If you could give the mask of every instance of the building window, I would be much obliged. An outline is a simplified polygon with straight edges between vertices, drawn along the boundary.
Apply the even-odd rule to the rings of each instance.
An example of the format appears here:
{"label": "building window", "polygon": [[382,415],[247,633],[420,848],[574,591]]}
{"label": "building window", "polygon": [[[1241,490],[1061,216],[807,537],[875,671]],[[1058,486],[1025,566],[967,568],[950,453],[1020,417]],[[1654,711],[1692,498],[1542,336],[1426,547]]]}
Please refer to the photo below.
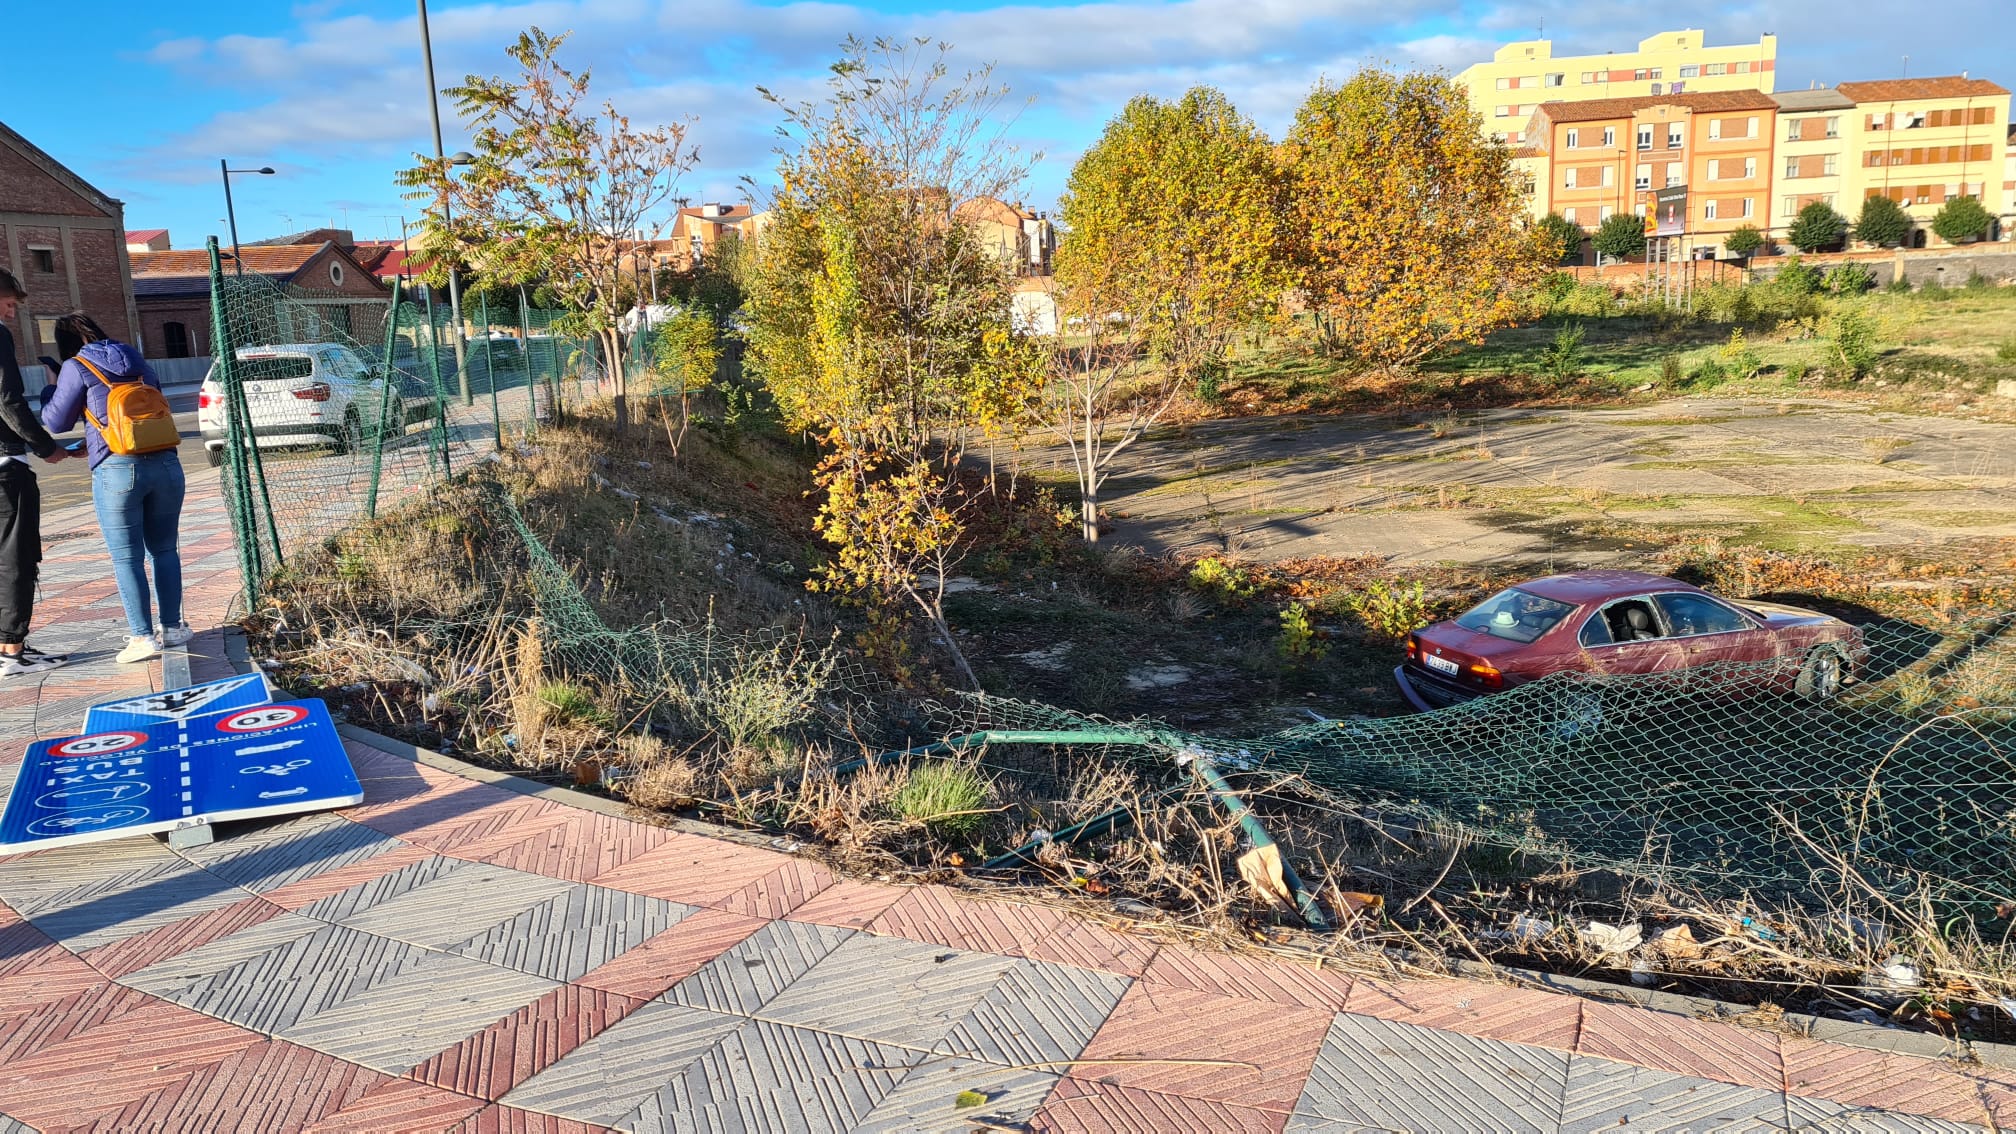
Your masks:
{"label": "building window", "polygon": [[1747,61],[1739,61],[1730,65],[1730,73],[1739,74],[1749,73],[1751,69],[1751,63]]}
{"label": "building window", "polygon": [[1501,90],[1506,90],[1511,88],[1511,80],[1507,77],[1499,77],[1496,81],[1496,89]]}
{"label": "building window", "polygon": [[1719,63],[1706,64],[1704,74],[1708,76],[1720,76],[1726,74],[1728,65]]}
{"label": "building window", "polygon": [[1496,105],[1493,116],[1501,118],[1509,117],[1511,112],[1511,107],[1507,105]]}
{"label": "building window", "polygon": [[165,356],[169,358],[183,358],[190,357],[189,340],[186,325],[176,321],[168,321],[163,324],[163,332]]}
{"label": "building window", "polygon": [[1642,150],[1652,149],[1654,128],[1650,125],[1641,125],[1636,129],[1637,149]]}
{"label": "building window", "polygon": [[1666,165],[1664,181],[1666,188],[1684,183],[1683,163],[1673,162]]}
{"label": "building window", "polygon": [[1615,210],[1613,206],[1605,205],[1600,208],[1599,221],[1606,221],[1614,215]]}
{"label": "building window", "polygon": [[1564,170],[1563,179],[1563,189],[1573,189],[1577,187],[1577,177],[1576,170],[1572,169]]}
{"label": "building window", "polygon": [[1634,215],[1640,218],[1646,217],[1648,210],[1648,205],[1641,200],[1634,208]]}
{"label": "building window", "polygon": [[1712,181],[1721,179],[1721,167],[1719,159],[1710,159],[1707,164],[1706,176],[1708,180]]}
{"label": "building window", "polygon": [[1661,94],[1663,89],[1663,84],[1656,82],[1650,84],[1650,94],[1655,96]]}
{"label": "building window", "polygon": [[1695,78],[1700,76],[1700,69],[1699,65],[1682,65],[1678,73],[1682,79]]}
{"label": "building window", "polygon": [[1747,120],[1745,138],[1754,138],[1759,137],[1760,118],[1757,116],[1750,116]]}
{"label": "building window", "polygon": [[1837,155],[1832,154],[1823,155],[1823,175],[1830,176],[1837,174],[1838,170],[1837,165]]}
{"label": "building window", "polygon": [[1671,124],[1668,129],[1667,144],[1667,149],[1679,149],[1683,147],[1684,141],[1684,131],[1682,126],[1678,124]]}
{"label": "building window", "polygon": [[1591,84],[1597,82],[1596,72],[1586,71],[1581,73],[1580,78],[1580,82],[1584,84]]}
{"label": "building window", "polygon": [[1722,119],[1709,119],[1708,138],[1711,140],[1719,140],[1722,135],[1721,125]]}
{"label": "building window", "polygon": [[1616,132],[1614,127],[1605,127],[1602,136],[1602,145],[1606,148],[1611,148],[1616,146]]}
{"label": "building window", "polygon": [[1576,223],[1576,216],[1577,210],[1571,206],[1562,211],[1563,219],[1571,223]]}
{"label": "building window", "polygon": [[1831,139],[1839,137],[1839,124],[1840,120],[1838,116],[1826,118],[1825,123],[1824,136]]}
{"label": "building window", "polygon": [[1902,129],[1909,129],[1923,128],[1926,123],[1925,113],[1920,111],[1906,111],[1903,116]]}
{"label": "building window", "polygon": [[1570,149],[1579,148],[1579,129],[1573,128],[1566,131],[1565,140],[1565,147]]}
{"label": "building window", "polygon": [[1783,176],[1788,179],[1800,177],[1800,159],[1796,157],[1787,157]]}
{"label": "building window", "polygon": [[1602,167],[1601,186],[1606,188],[1614,186],[1614,167],[1606,164]]}
{"label": "building window", "polygon": [[1786,123],[1785,141],[1797,141],[1802,139],[1802,124],[1800,120],[1787,118]]}
{"label": "building window", "polygon": [[1781,215],[1788,217],[1795,216],[1798,211],[1798,205],[1795,197],[1790,196],[1786,196],[1781,199]]}
{"label": "building window", "polygon": [[1651,189],[1651,165],[1641,163],[1636,166],[1634,176],[1634,189],[1643,190]]}
{"label": "building window", "polygon": [[54,354],[58,353],[56,331],[57,316],[35,316],[33,320],[41,346],[47,349],[48,353]]}
{"label": "building window", "polygon": [[328,274],[331,284],[337,287],[342,287],[345,281],[344,272],[341,263],[331,262],[328,267]]}
{"label": "building window", "polygon": [[1742,217],[1747,218],[1753,217],[1754,213],[1754,199],[1745,197],[1742,201]]}
{"label": "building window", "polygon": [[1565,73],[1546,74],[1543,78],[1543,87],[1556,88],[1563,86],[1565,81]]}
{"label": "building window", "polygon": [[1747,157],[1744,161],[1744,167],[1743,178],[1747,180],[1756,178],[1756,159]]}
{"label": "building window", "polygon": [[34,271],[42,273],[52,273],[56,272],[55,257],[55,249],[48,247],[42,247],[30,246],[29,251]]}
{"label": "building window", "polygon": [[1704,204],[1704,219],[1711,220],[1717,219],[1717,202],[1710,200]]}

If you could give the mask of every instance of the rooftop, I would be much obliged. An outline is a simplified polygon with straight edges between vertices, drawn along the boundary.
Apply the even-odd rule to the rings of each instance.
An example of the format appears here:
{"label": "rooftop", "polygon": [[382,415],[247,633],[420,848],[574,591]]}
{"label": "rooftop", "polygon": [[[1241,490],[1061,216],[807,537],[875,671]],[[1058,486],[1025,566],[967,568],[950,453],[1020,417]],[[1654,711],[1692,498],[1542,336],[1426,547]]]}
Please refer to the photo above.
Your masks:
{"label": "rooftop", "polygon": [[1907,99],[1934,99],[2003,96],[2010,95],[2008,90],[1988,80],[1977,80],[1961,75],[1907,79],[1883,80],[1838,83],[1836,89],[1857,102],[1886,102]]}
{"label": "rooftop", "polygon": [[1847,109],[1855,105],[1854,100],[1834,88],[1817,88],[1777,93],[1770,96],[1777,104],[1781,112],[1798,112]]}
{"label": "rooftop", "polygon": [[[207,293],[209,266],[207,249],[131,253],[130,259],[135,297]],[[287,283],[317,255],[329,246],[325,244],[282,245],[243,245],[243,265],[246,271],[269,277],[280,283]],[[222,249],[223,270],[232,270],[230,249]]]}
{"label": "rooftop", "polygon": [[1554,123],[1593,121],[1628,118],[1640,110],[1658,106],[1680,106],[1696,112],[1724,112],[1754,110],[1776,110],[1778,105],[1771,96],[1753,91],[1727,91],[1723,92],[1694,92],[1670,95],[1654,95],[1569,102],[1552,101],[1541,104],[1536,113],[1545,115]]}

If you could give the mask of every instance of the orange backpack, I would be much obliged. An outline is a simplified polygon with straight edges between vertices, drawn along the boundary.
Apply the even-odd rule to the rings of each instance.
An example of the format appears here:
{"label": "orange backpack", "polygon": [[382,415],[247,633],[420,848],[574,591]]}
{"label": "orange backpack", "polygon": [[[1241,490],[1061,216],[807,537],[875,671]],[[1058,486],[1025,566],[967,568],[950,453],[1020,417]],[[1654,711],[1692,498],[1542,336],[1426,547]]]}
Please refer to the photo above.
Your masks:
{"label": "orange backpack", "polygon": [[106,414],[103,422],[90,413],[87,400],[85,415],[100,433],[111,453],[122,455],[141,455],[173,449],[179,445],[180,434],[165,396],[137,375],[115,383],[103,371],[80,355],[76,359],[108,387]]}

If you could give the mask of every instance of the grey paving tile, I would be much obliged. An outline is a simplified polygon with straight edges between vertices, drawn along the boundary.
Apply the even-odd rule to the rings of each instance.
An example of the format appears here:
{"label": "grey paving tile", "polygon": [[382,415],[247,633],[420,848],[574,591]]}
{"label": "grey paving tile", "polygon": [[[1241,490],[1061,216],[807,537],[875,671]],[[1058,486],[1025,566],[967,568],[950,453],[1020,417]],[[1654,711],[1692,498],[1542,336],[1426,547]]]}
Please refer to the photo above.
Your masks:
{"label": "grey paving tile", "polygon": [[432,855],[384,875],[356,885],[303,907],[297,912],[322,921],[341,922],[422,886],[474,865],[468,861],[437,855]]}
{"label": "grey paving tile", "polygon": [[376,904],[343,920],[348,927],[432,949],[448,949],[486,934],[491,928],[567,891],[574,883],[480,863],[470,863],[445,875]]}
{"label": "grey paving tile", "polygon": [[1973,1134],[1984,1129],[1975,1125],[1928,1117],[1854,1106],[1829,1100],[1796,1096],[1786,1097],[1790,1129],[1815,1134]]}
{"label": "grey paving tile", "polygon": [[197,983],[206,981],[237,966],[313,934],[324,928],[321,923],[292,914],[284,914],[148,965],[120,979],[120,983],[163,997],[173,998]]}
{"label": "grey paving tile", "polygon": [[961,1021],[957,1022],[935,1050],[942,1053],[972,1056],[1007,1066],[1067,1060],[1079,1056],[1132,982],[1124,976],[1025,959],[1016,962]]}
{"label": "grey paving tile", "polygon": [[893,1089],[911,1065],[924,1058],[922,1052],[761,1020],[748,1021],[701,1054],[667,1084],[614,1123],[620,1129],[636,1132],[708,1132],[712,1134],[769,1134],[774,1131],[850,1131]]}
{"label": "grey paving tile", "polygon": [[[37,1134],[34,1128],[25,1123],[0,1113],[0,1134]],[[4,800],[0,800],[0,806],[4,806]]]}
{"label": "grey paving tile", "polygon": [[259,824],[234,825],[232,830],[219,832],[219,841],[180,852],[183,856],[237,886],[260,893],[388,851],[399,845],[397,841],[369,828],[334,815],[318,814]]}
{"label": "grey paving tile", "polygon": [[231,904],[245,896],[221,879],[177,857],[153,838],[138,837],[102,843],[56,848],[31,855],[0,859],[0,897],[44,932],[74,950],[84,950],[116,941]]}
{"label": "grey paving tile", "polygon": [[396,1076],[558,987],[556,982],[454,955],[426,953],[405,969],[304,1017],[278,1033],[278,1037]]}
{"label": "grey paving tile", "polygon": [[[964,1058],[931,1056],[911,1069],[853,1129],[858,1134],[907,1134],[924,1131],[964,1134],[980,1127],[976,1119],[997,1127],[1020,1128],[1039,1108],[1061,1076],[1044,1072],[1016,1071],[991,1063]],[[958,1096],[970,1090],[986,1097],[983,1104],[965,1109],[954,1105]]]}
{"label": "grey paving tile", "polygon": [[1711,1081],[1612,1061],[1578,1055],[1571,1058],[1560,1115],[1560,1129],[1565,1132],[1609,1130],[1654,1131],[1754,1131],[1783,1130],[1789,1124],[1784,1093]]}
{"label": "grey paving tile", "polygon": [[1554,1130],[1559,1120],[1569,1060],[1567,1053],[1340,1013],[1319,1052],[1289,1128],[1297,1130],[1333,1129],[1330,1123],[1402,1130]]}
{"label": "grey paving tile", "polygon": [[788,921],[773,921],[665,993],[662,1000],[729,1014],[752,1015],[854,934],[843,928]]}
{"label": "grey paving tile", "polygon": [[645,1005],[503,1096],[507,1105],[607,1126],[634,1110],[715,1045],[747,1022],[744,1018],[655,1001]]}
{"label": "grey paving tile", "polygon": [[670,927],[695,911],[696,907],[600,887],[572,883],[565,892],[491,928],[487,933],[452,950],[459,955],[558,981],[572,981]]}
{"label": "grey paving tile", "polygon": [[930,1050],[971,1011],[1017,960],[990,954],[963,952],[901,938],[856,934],[759,1010],[761,1018],[881,1042]]}
{"label": "grey paving tile", "polygon": [[[274,1034],[412,968],[429,953],[412,945],[338,926],[327,925],[232,964],[221,971],[164,995],[175,1002],[255,1031]],[[388,1020],[386,1026],[397,1026],[398,1021]]]}

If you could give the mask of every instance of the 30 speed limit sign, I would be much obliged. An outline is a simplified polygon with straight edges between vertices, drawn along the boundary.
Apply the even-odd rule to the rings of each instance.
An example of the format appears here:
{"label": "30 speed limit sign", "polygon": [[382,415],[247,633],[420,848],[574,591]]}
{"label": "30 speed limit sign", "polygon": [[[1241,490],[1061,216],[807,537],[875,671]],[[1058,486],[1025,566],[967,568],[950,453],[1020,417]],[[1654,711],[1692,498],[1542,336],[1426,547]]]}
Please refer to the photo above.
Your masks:
{"label": "30 speed limit sign", "polygon": [[53,754],[65,757],[81,757],[106,755],[131,749],[145,743],[149,737],[146,733],[138,731],[115,731],[74,738],[54,747]]}
{"label": "30 speed limit sign", "polygon": [[306,708],[296,705],[270,705],[233,714],[218,722],[217,729],[227,733],[251,733],[269,730],[295,724],[307,718],[309,714]]}

